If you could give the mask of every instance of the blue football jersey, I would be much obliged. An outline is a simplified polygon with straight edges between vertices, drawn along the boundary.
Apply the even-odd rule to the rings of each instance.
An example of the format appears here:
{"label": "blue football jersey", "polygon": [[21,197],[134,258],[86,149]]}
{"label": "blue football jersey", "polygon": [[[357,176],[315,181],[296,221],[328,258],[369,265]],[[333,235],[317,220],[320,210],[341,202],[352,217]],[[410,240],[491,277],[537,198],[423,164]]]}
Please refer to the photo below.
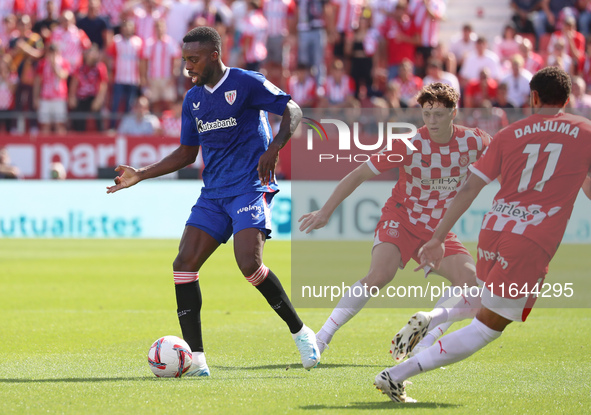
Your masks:
{"label": "blue football jersey", "polygon": [[274,180],[267,186],[262,186],[258,176],[257,168],[260,156],[265,152],[273,138],[267,112],[282,115],[291,97],[270,83],[262,74],[237,68],[228,68],[222,78],[214,88],[195,86],[188,91],[183,103],[180,144],[194,146],[200,144],[204,163],[202,196],[210,198],[218,198],[235,196],[254,191],[272,192],[279,188]]}

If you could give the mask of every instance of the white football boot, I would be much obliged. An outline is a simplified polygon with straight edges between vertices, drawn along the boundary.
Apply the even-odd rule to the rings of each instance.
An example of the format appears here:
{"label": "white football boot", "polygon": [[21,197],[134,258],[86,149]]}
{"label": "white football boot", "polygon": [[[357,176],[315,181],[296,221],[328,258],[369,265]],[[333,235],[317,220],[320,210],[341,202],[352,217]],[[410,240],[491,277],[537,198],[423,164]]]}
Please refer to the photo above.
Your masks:
{"label": "white football boot", "polygon": [[406,395],[405,386],[408,382],[394,382],[391,378],[387,368],[377,375],[375,379],[374,384],[378,390],[387,395],[393,402],[400,403],[415,403],[416,401]]}
{"label": "white football boot", "polygon": [[300,353],[303,366],[307,371],[317,366],[320,360],[320,352],[317,344],[317,340],[314,331],[304,325],[298,333],[292,334],[297,347]]}
{"label": "white football boot", "polygon": [[192,364],[187,372],[182,376],[187,377],[206,377],[210,376],[210,371],[206,362],[205,358],[205,354],[202,352],[193,352],[193,359]]}
{"label": "white football boot", "polygon": [[417,312],[410,318],[408,322],[395,336],[392,341],[390,351],[394,360],[399,362],[405,358],[425,336],[427,334],[432,317],[428,312]]}

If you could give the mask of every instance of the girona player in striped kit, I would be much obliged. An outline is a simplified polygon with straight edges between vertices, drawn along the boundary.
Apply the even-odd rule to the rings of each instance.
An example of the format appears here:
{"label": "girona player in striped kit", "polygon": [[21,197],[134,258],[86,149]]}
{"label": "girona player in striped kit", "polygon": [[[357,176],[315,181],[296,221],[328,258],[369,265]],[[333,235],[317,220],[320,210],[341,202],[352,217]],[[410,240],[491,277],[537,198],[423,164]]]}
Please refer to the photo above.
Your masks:
{"label": "girona player in striped kit", "polygon": [[556,67],[546,67],[535,74],[530,82],[532,115],[514,123],[497,133],[483,157],[470,167],[472,173],[449,207],[432,238],[420,251],[421,265],[437,264],[443,256],[443,241],[448,231],[466,210],[485,185],[499,177],[501,187],[494,199],[492,208],[484,217],[479,237],[477,273],[479,285],[483,286],[481,302],[471,315],[454,307],[416,313],[397,335],[400,340],[394,354],[402,358],[413,348],[406,346],[408,338],[418,338],[430,327],[445,321],[454,321],[474,317],[469,325],[441,338],[438,343],[394,367],[383,371],[376,376],[375,384],[395,402],[411,401],[405,394],[404,381],[410,377],[465,359],[499,337],[507,325],[514,321],[525,321],[543,287],[549,263],[561,241],[580,188],[591,199],[591,123],[583,117],[563,113],[571,92],[571,82],[568,74]]}
{"label": "girona player in striped kit", "polygon": [[[453,121],[457,114],[458,92],[447,84],[435,83],[423,87],[417,97],[425,124],[410,141],[418,150],[413,151],[400,141],[395,142],[390,150],[373,155],[369,161],[354,170],[342,180],[321,209],[302,216],[300,230],[308,232],[324,227],[337,206],[363,182],[389,169],[400,167],[400,177],[382,211],[382,215],[376,227],[370,268],[366,276],[351,286],[351,290],[345,293],[317,335],[318,346],[322,354],[336,332],[362,309],[371,297],[370,293],[387,285],[394,277],[399,268],[403,268],[411,258],[418,260],[418,250],[427,241],[431,239],[433,232],[460,186],[464,183],[468,173],[468,166],[479,158],[489,143],[491,137],[481,130],[454,125]],[[453,233],[449,232],[445,239],[446,257],[434,271],[446,278],[455,286],[475,285],[475,264],[470,254]],[[437,326],[423,341],[421,348],[430,346],[450,325]],[[438,305],[451,297],[447,291],[439,300]],[[426,275],[432,270],[425,268]]]}

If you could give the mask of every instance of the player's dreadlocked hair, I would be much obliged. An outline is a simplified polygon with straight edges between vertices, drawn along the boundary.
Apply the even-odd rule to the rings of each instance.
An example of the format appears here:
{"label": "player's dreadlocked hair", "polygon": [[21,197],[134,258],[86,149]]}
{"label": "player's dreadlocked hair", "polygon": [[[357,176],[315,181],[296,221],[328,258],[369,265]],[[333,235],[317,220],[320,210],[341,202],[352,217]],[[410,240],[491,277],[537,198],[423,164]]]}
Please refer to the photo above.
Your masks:
{"label": "player's dreadlocked hair", "polygon": [[459,99],[459,93],[452,87],[446,84],[437,82],[424,86],[417,96],[417,101],[421,107],[426,103],[433,105],[437,102],[439,102],[447,108],[453,109],[457,106]]}
{"label": "player's dreadlocked hair", "polygon": [[221,38],[217,31],[211,27],[202,26],[191,29],[184,37],[183,40],[184,43],[198,42],[205,43],[210,43],[216,52],[221,52]]}
{"label": "player's dreadlocked hair", "polygon": [[571,81],[569,76],[565,71],[558,67],[551,66],[541,69],[534,75],[530,81],[530,89],[537,92],[542,103],[550,105],[564,105],[569,97],[571,92]]}

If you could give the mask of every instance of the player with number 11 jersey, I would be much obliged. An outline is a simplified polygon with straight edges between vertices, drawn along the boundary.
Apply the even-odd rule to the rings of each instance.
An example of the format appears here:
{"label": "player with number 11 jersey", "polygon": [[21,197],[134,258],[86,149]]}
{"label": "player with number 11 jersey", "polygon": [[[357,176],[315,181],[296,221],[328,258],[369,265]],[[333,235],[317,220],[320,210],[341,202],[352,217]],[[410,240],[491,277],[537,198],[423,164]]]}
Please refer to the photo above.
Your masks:
{"label": "player with number 11 jersey", "polygon": [[[483,157],[469,169],[487,183],[499,177],[501,188],[495,197],[491,210],[485,215],[482,225],[483,230],[501,231],[521,235],[537,243],[552,257],[556,251],[564,233],[579,190],[591,165],[591,125],[587,119],[575,115],[560,112],[553,114],[538,113],[511,125],[498,133]],[[580,157],[586,153],[589,157]]]}

